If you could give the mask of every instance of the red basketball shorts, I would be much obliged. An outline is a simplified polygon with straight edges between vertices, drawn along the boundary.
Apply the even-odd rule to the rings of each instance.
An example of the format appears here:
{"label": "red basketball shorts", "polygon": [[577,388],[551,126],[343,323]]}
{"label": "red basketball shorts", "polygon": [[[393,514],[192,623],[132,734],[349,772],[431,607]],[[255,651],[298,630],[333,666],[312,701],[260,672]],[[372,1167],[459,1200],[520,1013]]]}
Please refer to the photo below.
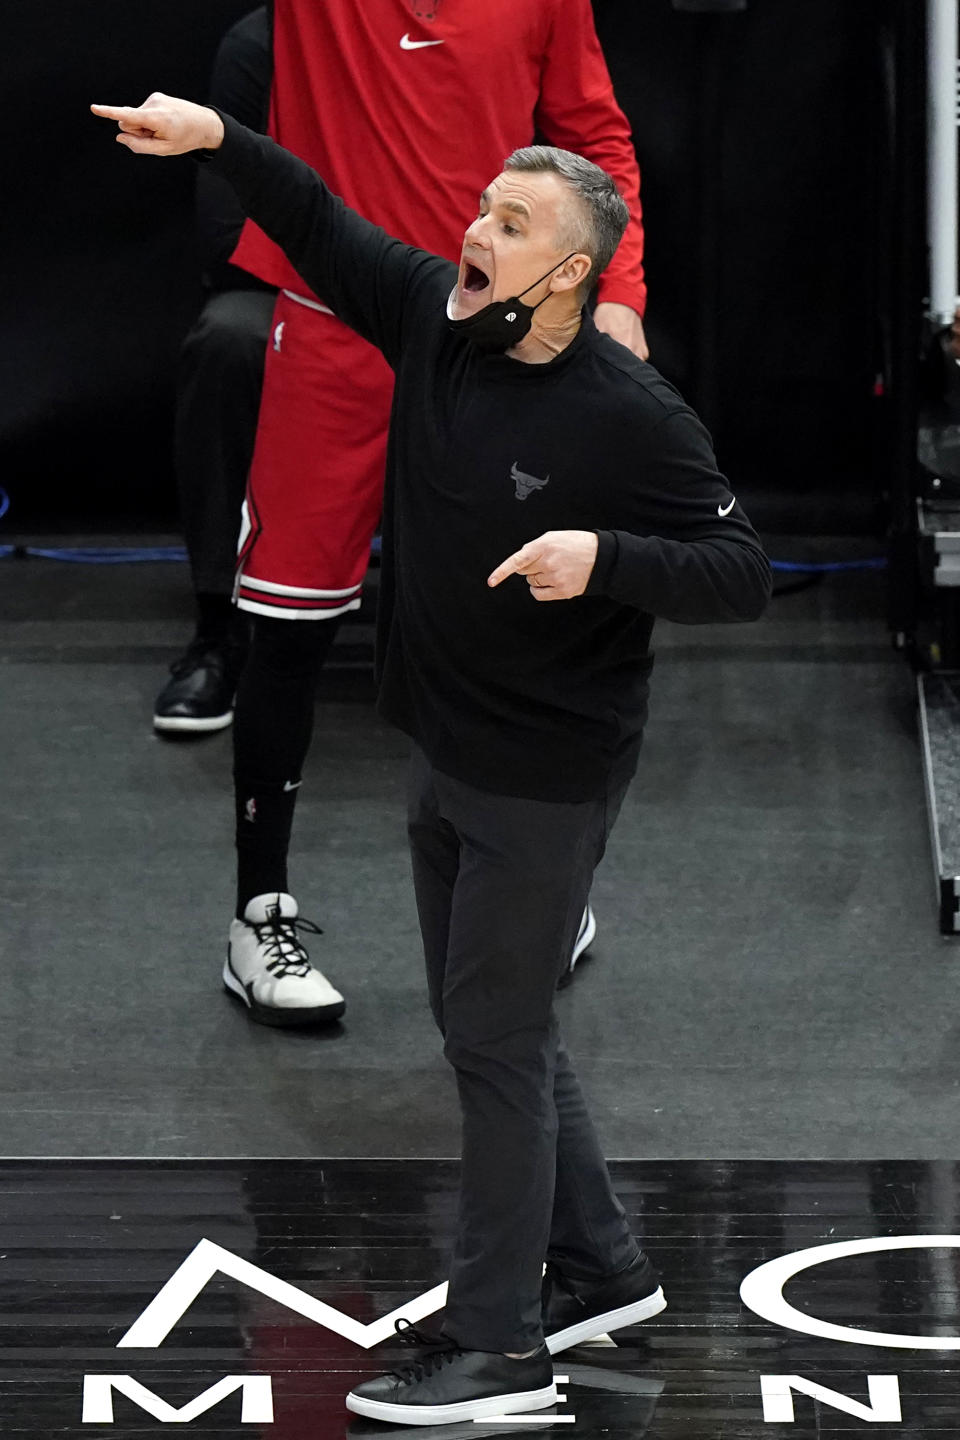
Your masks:
{"label": "red basketball shorts", "polygon": [[267,349],[262,401],[240,537],[235,598],[239,608],[259,614],[294,619],[325,619],[359,607],[362,581],[369,563],[370,547],[381,513],[387,431],[394,375],[379,352],[330,314],[282,293],[278,297]]}

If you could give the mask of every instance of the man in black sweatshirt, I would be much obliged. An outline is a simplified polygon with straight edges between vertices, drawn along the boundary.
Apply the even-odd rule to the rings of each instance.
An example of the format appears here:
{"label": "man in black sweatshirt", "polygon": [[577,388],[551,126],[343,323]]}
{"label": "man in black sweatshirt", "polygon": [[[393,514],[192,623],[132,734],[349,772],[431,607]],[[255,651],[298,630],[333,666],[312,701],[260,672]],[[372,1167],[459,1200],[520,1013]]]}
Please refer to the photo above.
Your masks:
{"label": "man in black sweatshirt", "polygon": [[480,198],[479,214],[465,233],[460,267],[400,243],[349,210],[304,163],[213,110],[155,94],[140,108],[93,107],[120,124],[119,140],[137,153],[174,154],[200,150],[234,186],[244,206],[341,318],[381,349],[396,373],[386,492],[378,658],[380,711],[413,738],[409,832],[431,1005],[457,1078],[463,1121],[460,1207],[441,1342],[409,1367],[357,1386],[347,1407],[380,1420],[438,1424],[543,1408],[556,1401],[550,1354],[661,1311],[664,1293],[616,1198],[553,1012],[554,987],[571,948],[593,875],[637,761],[645,715],[654,616],[690,623],[755,619],[769,599],[770,571],[755,533],[717,469],[707,433],[658,372],[594,328],[582,300],[618,243],[627,212],[609,177],[581,157],[539,146],[516,152]]}

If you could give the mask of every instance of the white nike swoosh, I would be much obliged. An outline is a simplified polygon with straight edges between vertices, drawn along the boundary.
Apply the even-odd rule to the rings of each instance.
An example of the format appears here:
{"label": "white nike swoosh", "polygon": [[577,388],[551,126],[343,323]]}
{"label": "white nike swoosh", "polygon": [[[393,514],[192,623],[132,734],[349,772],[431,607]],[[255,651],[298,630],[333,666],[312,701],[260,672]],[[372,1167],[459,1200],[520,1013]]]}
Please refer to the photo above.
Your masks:
{"label": "white nike swoosh", "polygon": [[735,496],[730,502],[729,505],[725,508],[718,506],[717,512],[719,516],[724,517],[730,514],[736,502]]}
{"label": "white nike swoosh", "polygon": [[415,50],[443,44],[444,40],[422,41],[415,41],[411,40],[407,32],[400,40],[400,48],[404,50]]}
{"label": "white nike swoosh", "polygon": [[283,789],[286,792],[294,790],[300,787],[303,781],[293,782],[285,781]]}

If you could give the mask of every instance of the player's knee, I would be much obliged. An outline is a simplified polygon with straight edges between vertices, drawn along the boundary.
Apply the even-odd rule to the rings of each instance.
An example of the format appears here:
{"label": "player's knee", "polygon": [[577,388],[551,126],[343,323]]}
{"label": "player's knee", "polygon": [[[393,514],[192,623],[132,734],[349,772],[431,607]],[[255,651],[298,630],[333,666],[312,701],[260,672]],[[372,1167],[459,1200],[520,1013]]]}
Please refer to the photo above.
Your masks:
{"label": "player's knee", "polygon": [[183,342],[181,357],[184,364],[196,366],[202,364],[217,368],[221,373],[243,372],[254,366],[262,369],[265,345],[265,338],[262,325],[246,304],[242,294],[236,295],[227,293],[211,297]]}
{"label": "player's knee", "polygon": [[329,621],[302,621],[258,616],[254,619],[250,660],[255,666],[285,673],[312,673],[319,668],[332,636],[328,631]]}

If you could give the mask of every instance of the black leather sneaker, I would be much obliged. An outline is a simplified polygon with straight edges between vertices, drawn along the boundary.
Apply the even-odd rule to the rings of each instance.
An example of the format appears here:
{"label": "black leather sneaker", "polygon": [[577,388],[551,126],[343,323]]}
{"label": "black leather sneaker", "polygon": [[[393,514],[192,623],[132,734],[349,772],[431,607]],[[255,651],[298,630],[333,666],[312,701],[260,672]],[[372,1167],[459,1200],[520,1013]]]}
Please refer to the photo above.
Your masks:
{"label": "black leather sneaker", "polygon": [[547,1263],[542,1286],[542,1319],[547,1348],[551,1355],[609,1332],[644,1321],[666,1309],[666,1302],[657,1274],[647,1256],[642,1251],[628,1268],[602,1281],[579,1281],[563,1275],[553,1263]]}
{"label": "black leather sneaker", "polygon": [[359,1384],[346,1397],[346,1407],[353,1412],[380,1421],[421,1426],[461,1423],[490,1417],[544,1409],[558,1402],[552,1366],[546,1346],[541,1346],[531,1357],[516,1360],[499,1353],[459,1349],[451,1339],[429,1344],[428,1338],[411,1327],[401,1331],[402,1342],[418,1346],[418,1359],[392,1372]]}
{"label": "black leather sneaker", "polygon": [[171,666],[171,678],[157,697],[154,709],[154,730],[164,733],[199,733],[217,731],[232,723],[234,695],[246,655],[246,646],[232,641],[216,642],[196,636],[184,655]]}

